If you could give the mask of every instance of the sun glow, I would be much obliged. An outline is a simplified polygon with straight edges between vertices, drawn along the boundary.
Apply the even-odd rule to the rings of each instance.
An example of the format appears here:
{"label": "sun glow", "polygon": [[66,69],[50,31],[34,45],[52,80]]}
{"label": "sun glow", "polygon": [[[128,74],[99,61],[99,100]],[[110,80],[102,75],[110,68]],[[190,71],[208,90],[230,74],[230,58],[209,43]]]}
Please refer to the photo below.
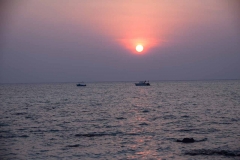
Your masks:
{"label": "sun glow", "polygon": [[139,45],[136,46],[136,51],[138,52],[142,52],[143,50],[143,46],[139,44]]}
{"label": "sun glow", "polygon": [[[141,55],[147,54],[151,48],[152,48],[158,45],[161,45],[161,42],[158,40],[151,38],[131,38],[131,36],[126,36],[126,38],[124,39],[120,39],[119,42],[130,51],[134,54]],[[140,45],[140,47],[137,46]],[[140,49],[141,51],[138,50]]]}
{"label": "sun glow", "polygon": [[[192,2],[185,1],[187,3],[178,1],[174,3],[167,1],[155,1],[153,3],[143,0],[138,1],[138,4],[134,1],[123,0],[121,1],[110,1],[106,4],[101,1],[88,2],[84,3],[79,2],[75,3],[61,3],[61,10],[51,15],[58,15],[62,18],[67,18],[63,20],[72,25],[74,27],[88,31],[86,34],[91,34],[91,36],[96,34],[115,41],[117,45],[121,45],[125,49],[127,53],[138,55],[152,54],[156,48],[164,47],[166,45],[170,45],[176,41],[175,36],[184,32],[189,30],[188,26],[192,24],[200,24],[199,20],[205,22],[206,17],[195,9],[199,4],[202,9],[206,9],[205,5],[199,2],[190,1]],[[144,48],[142,52],[136,51],[136,45],[141,44]],[[53,23],[50,20],[56,17],[46,18],[49,19],[49,24]],[[194,15],[200,16],[196,19]],[[45,2],[41,2],[45,5]],[[210,5],[213,2],[209,2]],[[81,36],[80,31],[79,34]]]}

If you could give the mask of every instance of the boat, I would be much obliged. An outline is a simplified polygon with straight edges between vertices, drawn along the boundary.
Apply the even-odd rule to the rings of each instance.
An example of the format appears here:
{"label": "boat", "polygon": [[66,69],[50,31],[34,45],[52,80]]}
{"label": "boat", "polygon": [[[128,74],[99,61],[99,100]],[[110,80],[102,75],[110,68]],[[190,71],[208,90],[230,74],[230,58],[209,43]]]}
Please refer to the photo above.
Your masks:
{"label": "boat", "polygon": [[86,84],[82,82],[77,84],[75,85],[77,86],[86,86]]}
{"label": "boat", "polygon": [[149,81],[141,81],[137,83],[134,84],[137,86],[150,86],[150,85]]}

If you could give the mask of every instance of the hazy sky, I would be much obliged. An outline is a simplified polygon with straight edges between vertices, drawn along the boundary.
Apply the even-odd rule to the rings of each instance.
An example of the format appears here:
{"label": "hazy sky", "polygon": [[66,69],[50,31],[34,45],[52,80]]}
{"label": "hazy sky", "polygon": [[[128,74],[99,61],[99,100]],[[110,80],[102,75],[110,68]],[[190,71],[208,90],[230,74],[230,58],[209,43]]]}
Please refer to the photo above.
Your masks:
{"label": "hazy sky", "polygon": [[[41,82],[116,81],[163,80],[191,80],[214,79],[240,79],[240,2],[235,0],[114,0],[1,0],[0,4],[0,83],[30,83]],[[139,54],[134,48],[139,44],[143,45],[144,51]]]}

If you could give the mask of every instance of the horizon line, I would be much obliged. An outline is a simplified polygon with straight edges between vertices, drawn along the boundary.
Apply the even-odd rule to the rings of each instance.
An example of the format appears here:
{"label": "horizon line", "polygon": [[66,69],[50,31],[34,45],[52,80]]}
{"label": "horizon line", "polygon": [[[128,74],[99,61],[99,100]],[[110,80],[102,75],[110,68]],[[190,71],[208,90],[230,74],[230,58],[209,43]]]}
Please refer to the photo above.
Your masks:
{"label": "horizon line", "polygon": [[[72,82],[74,81],[62,82],[4,82],[0,82],[1,86],[3,84],[42,84],[59,83],[77,83],[81,82],[90,83],[104,83],[121,82],[138,82],[143,80],[129,80],[123,81],[125,80],[119,81],[109,81],[103,80],[105,81],[80,81]],[[240,80],[240,78],[238,79],[234,78],[236,79],[192,79],[186,80],[188,79],[171,80],[148,80],[146,81],[154,82],[158,82],[165,81],[163,82],[170,81],[219,81],[236,80]]]}

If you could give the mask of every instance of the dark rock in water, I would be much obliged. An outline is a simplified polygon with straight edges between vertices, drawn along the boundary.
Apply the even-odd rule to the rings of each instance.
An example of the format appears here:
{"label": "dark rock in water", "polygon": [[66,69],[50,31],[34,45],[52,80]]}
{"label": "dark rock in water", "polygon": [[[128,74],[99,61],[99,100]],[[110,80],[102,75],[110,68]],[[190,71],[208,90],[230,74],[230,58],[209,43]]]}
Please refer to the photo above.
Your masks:
{"label": "dark rock in water", "polygon": [[74,144],[76,145],[69,145],[66,147],[79,147],[81,145],[78,144]]}
{"label": "dark rock in water", "polygon": [[24,138],[30,137],[27,135],[20,135],[22,136],[18,136]]}
{"label": "dark rock in water", "polygon": [[111,134],[97,133],[88,133],[86,134],[77,134],[74,136],[81,137],[97,137],[109,135]]}
{"label": "dark rock in water", "polygon": [[220,150],[212,149],[214,150],[208,149],[199,149],[197,150],[193,150],[185,152],[186,155],[192,155],[190,156],[201,155],[220,155],[227,156],[231,156],[235,157],[236,156],[240,156],[240,152],[238,151],[232,151],[224,150]]}
{"label": "dark rock in water", "polygon": [[206,138],[198,140],[196,140],[192,138],[183,138],[183,140],[178,140],[175,142],[189,143],[200,142],[205,141],[208,139]]}
{"label": "dark rock in water", "polygon": [[15,115],[24,115],[28,113],[25,112],[18,112],[20,113],[15,113]]}
{"label": "dark rock in water", "polygon": [[147,123],[143,122],[143,123],[138,124],[140,125],[149,125]]}
{"label": "dark rock in water", "polygon": [[125,119],[124,117],[117,117],[116,119],[120,120]]}
{"label": "dark rock in water", "polygon": [[192,143],[196,141],[192,138],[183,138],[183,140],[177,140],[177,142],[188,143]]}
{"label": "dark rock in water", "polygon": [[181,141],[184,143],[192,143],[196,141],[192,138],[185,138]]}
{"label": "dark rock in water", "polygon": [[99,136],[99,134],[94,134],[88,133],[90,134],[77,134],[74,136],[81,137],[90,137]]}

